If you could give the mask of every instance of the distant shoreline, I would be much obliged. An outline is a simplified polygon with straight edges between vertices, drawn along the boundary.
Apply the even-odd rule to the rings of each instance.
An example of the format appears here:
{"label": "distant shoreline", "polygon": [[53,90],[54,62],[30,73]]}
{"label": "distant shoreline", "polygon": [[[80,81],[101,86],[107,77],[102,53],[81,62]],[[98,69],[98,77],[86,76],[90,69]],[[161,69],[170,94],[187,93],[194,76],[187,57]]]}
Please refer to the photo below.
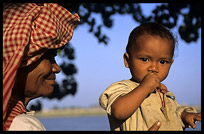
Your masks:
{"label": "distant shoreline", "polygon": [[[41,118],[46,118],[63,117],[72,117],[89,116],[104,116],[106,115],[106,111],[100,107],[93,107],[91,108],[69,108],[59,109],[43,110],[39,112],[36,112],[35,115],[36,117]],[[197,106],[192,106],[199,112],[201,112],[201,106],[199,105],[195,105]]]}
{"label": "distant shoreline", "polygon": [[102,108],[95,108],[71,108],[59,109],[45,110],[38,112],[36,112],[35,116],[41,118],[56,117],[69,117],[84,116],[99,116],[106,115],[105,109],[104,111]]}

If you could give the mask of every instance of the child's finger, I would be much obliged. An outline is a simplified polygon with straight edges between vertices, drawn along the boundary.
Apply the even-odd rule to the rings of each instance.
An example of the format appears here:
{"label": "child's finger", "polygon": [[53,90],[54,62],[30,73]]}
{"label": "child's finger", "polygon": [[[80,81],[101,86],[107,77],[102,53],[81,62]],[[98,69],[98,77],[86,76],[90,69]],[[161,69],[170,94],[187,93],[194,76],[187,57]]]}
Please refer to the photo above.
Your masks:
{"label": "child's finger", "polygon": [[194,117],[194,120],[199,121],[201,121],[201,115],[200,117],[197,113]]}
{"label": "child's finger", "polygon": [[195,114],[201,118],[201,113],[200,113]]}
{"label": "child's finger", "polygon": [[190,123],[189,121],[189,125],[193,128],[195,128],[195,124],[192,120]]}
{"label": "child's finger", "polygon": [[151,126],[152,127],[147,130],[149,131],[158,131],[158,130],[161,126],[161,122],[159,121],[156,122]]}

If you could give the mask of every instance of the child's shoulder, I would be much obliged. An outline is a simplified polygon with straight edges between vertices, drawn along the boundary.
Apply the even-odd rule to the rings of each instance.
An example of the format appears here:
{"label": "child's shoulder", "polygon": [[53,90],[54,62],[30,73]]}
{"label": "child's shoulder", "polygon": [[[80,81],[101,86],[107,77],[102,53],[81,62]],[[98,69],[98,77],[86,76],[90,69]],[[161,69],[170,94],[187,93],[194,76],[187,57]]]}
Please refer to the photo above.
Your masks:
{"label": "child's shoulder", "polygon": [[122,87],[127,87],[131,89],[133,89],[139,85],[140,84],[130,80],[120,80],[122,81],[118,81],[111,84],[108,88],[112,88],[115,87],[113,88]]}

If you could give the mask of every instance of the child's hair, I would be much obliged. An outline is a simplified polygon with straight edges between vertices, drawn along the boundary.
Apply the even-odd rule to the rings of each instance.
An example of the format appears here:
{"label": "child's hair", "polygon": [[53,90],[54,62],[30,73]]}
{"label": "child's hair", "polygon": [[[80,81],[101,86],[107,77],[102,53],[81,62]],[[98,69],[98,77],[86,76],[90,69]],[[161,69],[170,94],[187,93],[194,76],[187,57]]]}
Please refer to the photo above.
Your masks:
{"label": "child's hair", "polygon": [[137,27],[133,29],[131,33],[130,34],[127,46],[126,47],[126,52],[129,53],[130,53],[131,46],[136,43],[136,40],[141,36],[146,34],[147,35],[158,36],[162,38],[165,38],[172,42],[173,48],[172,57],[174,56],[174,52],[175,46],[177,42],[176,39],[175,39],[170,31],[162,25],[154,22],[147,22],[149,23],[144,23]]}

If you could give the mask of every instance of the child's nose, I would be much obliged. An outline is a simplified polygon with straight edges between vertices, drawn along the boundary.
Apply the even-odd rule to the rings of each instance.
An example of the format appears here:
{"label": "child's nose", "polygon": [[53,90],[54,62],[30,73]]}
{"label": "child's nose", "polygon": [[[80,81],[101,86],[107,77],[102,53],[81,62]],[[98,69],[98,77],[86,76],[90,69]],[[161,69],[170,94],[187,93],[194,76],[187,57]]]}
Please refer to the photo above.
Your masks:
{"label": "child's nose", "polygon": [[155,63],[153,63],[149,66],[148,71],[148,72],[152,72],[157,73],[159,72],[158,67],[159,66]]}

